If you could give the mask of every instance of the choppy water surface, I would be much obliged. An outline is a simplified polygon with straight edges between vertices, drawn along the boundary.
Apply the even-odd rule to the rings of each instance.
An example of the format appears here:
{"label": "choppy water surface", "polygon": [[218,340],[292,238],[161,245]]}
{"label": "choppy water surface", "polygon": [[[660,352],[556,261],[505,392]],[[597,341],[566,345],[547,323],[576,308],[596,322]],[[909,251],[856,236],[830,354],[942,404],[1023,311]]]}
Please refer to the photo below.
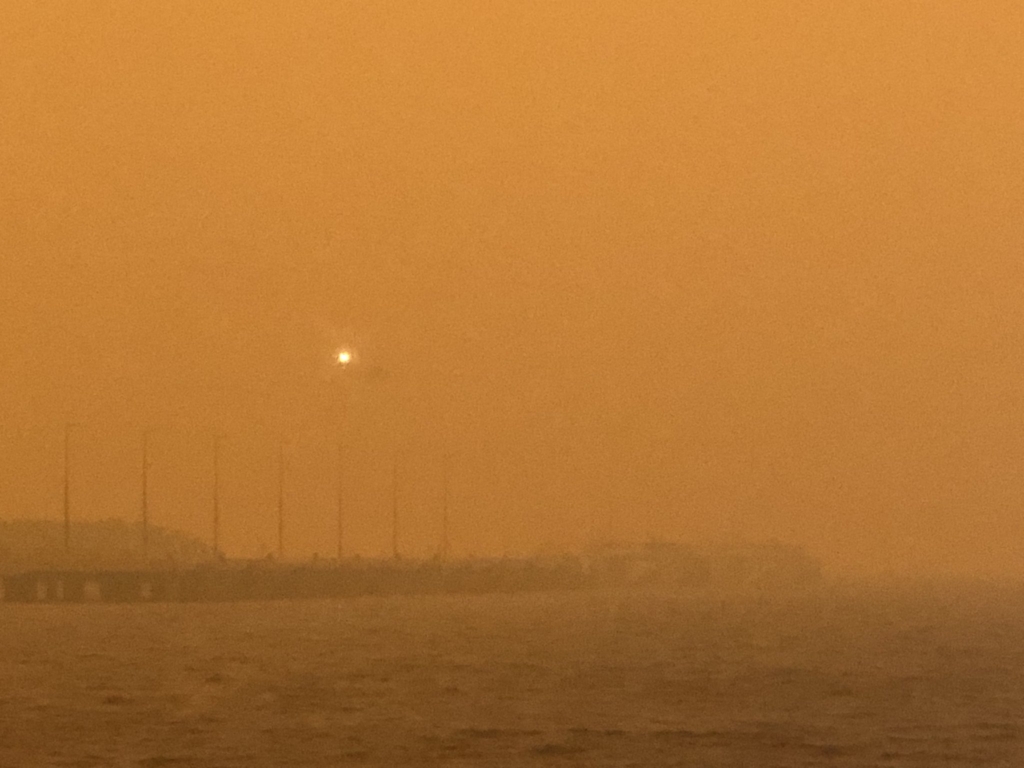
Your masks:
{"label": "choppy water surface", "polygon": [[697,599],[659,594],[572,594],[189,606],[0,606],[0,766],[129,766],[542,765],[615,766],[1024,766],[1024,592],[974,586],[953,591],[828,590],[804,597]]}

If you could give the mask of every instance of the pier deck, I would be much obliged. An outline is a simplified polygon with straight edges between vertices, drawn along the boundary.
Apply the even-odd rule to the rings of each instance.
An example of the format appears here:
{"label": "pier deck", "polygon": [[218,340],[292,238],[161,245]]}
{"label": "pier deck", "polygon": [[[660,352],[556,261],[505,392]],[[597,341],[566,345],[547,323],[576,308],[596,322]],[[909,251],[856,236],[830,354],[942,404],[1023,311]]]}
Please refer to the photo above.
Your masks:
{"label": "pier deck", "polygon": [[585,580],[582,570],[574,562],[538,563],[530,561],[502,560],[455,564],[383,562],[318,566],[302,565],[276,565],[241,567],[215,566],[178,569],[102,570],[39,570],[3,576],[0,600],[17,603],[154,602],[218,602],[252,600],[341,598],[374,595],[510,592],[550,590],[584,587]]}

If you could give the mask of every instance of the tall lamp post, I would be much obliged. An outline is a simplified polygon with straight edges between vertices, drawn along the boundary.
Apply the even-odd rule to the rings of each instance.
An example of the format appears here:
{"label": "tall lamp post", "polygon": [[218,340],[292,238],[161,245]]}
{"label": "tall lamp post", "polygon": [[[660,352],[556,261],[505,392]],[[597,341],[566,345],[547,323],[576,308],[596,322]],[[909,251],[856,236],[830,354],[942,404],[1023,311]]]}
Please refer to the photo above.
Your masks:
{"label": "tall lamp post", "polygon": [[71,502],[71,467],[70,463],[71,453],[71,434],[73,426],[70,422],[65,424],[63,440],[63,504],[64,542],[65,554],[70,553]]}
{"label": "tall lamp post", "polygon": [[278,436],[277,467],[278,492],[277,503],[277,527],[278,561],[283,563],[284,557],[284,509],[285,503],[284,499],[285,469],[285,446],[284,435]]}
{"label": "tall lamp post", "polygon": [[[335,372],[333,377],[341,391],[331,400],[338,412],[335,419],[335,424],[338,431],[337,442],[336,493],[337,541],[336,545],[338,561],[342,559],[344,552],[345,516],[346,510],[345,465],[349,453],[346,449],[345,440],[345,432],[348,427],[349,407],[352,386],[359,382],[379,382],[389,378],[389,372],[377,366],[365,366],[360,363],[358,352],[350,347],[341,347],[334,352],[331,359],[332,367]],[[393,528],[395,524],[395,515],[393,515]],[[394,474],[396,469],[392,467]]]}
{"label": "tall lamp post", "polygon": [[461,382],[463,371],[460,369],[449,369],[447,373],[444,390],[446,407],[443,430],[443,442],[441,458],[442,491],[441,510],[441,529],[440,558],[442,562],[446,562],[450,556],[451,551],[450,532],[450,518],[451,514],[454,430],[452,420],[452,411],[456,402],[455,393],[456,382]]}
{"label": "tall lamp post", "polygon": [[[344,556],[344,528],[345,494],[344,474],[346,455],[344,440],[344,433],[348,412],[348,393],[347,376],[343,376],[341,380],[340,413],[338,420],[336,483],[336,556],[339,564]],[[334,361],[339,370],[345,371],[354,363],[354,354],[349,348],[342,348],[335,355]]]}
{"label": "tall lamp post", "polygon": [[143,557],[148,560],[149,554],[149,489],[150,443],[151,429],[144,429],[142,436],[142,470],[141,503],[142,533]]}
{"label": "tall lamp post", "polygon": [[446,563],[449,557],[450,551],[449,524],[450,484],[451,460],[450,451],[446,445],[442,458],[442,525],[440,557],[442,563]]}
{"label": "tall lamp post", "polygon": [[399,505],[398,490],[399,468],[399,456],[396,444],[392,458],[391,493],[391,535],[392,555],[393,559],[397,561],[400,557],[399,544]]}
{"label": "tall lamp post", "polygon": [[223,436],[218,432],[214,437],[213,448],[213,516],[212,525],[213,553],[215,561],[220,559],[220,540],[221,506],[220,500],[221,484],[221,447]]}

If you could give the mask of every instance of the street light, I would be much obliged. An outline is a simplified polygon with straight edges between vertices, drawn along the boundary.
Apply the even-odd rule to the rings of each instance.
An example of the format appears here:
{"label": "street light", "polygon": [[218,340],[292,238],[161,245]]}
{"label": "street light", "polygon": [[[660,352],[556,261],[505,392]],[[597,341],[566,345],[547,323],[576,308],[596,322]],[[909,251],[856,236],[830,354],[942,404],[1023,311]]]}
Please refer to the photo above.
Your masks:
{"label": "street light", "polygon": [[65,554],[70,553],[71,497],[71,466],[70,462],[71,456],[71,435],[74,424],[67,422],[64,428],[63,453],[63,501],[64,523],[64,542]]}
{"label": "street light", "polygon": [[[336,349],[331,358],[332,366],[337,374],[334,378],[340,390],[336,406],[340,412],[336,418],[336,424],[339,431],[337,442],[337,556],[339,564],[343,556],[344,534],[345,502],[344,470],[346,461],[345,430],[347,426],[351,388],[359,383],[363,385],[387,381],[390,377],[389,372],[379,366],[365,365],[360,362],[358,351],[348,346]],[[397,550],[397,492],[393,489],[392,508],[392,528],[393,550]],[[397,480],[397,464],[393,468],[393,485]]]}
{"label": "street light", "polygon": [[[345,461],[344,438],[344,423],[347,419],[348,403],[348,388],[343,381],[342,385],[341,406],[341,413],[338,422],[339,432],[337,446],[337,476],[336,505],[337,527],[336,556],[340,565],[344,552],[344,471]],[[349,348],[343,347],[334,354],[334,366],[343,371],[351,366],[355,360],[355,353]]]}
{"label": "street light", "polygon": [[150,461],[150,447],[151,435],[154,430],[151,428],[143,429],[142,438],[142,459],[141,508],[143,557],[148,561],[150,540],[149,531],[149,509],[150,481],[149,477]]}

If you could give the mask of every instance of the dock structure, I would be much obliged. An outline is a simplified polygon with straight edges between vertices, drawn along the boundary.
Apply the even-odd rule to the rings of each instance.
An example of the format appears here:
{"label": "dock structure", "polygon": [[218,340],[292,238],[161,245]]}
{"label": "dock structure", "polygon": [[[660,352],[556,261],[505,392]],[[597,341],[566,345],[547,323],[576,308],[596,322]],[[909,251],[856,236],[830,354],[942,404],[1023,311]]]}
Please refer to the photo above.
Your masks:
{"label": "dock structure", "polygon": [[33,603],[127,602],[160,601],[179,599],[180,582],[170,573],[138,571],[36,571],[4,576],[2,593],[4,602]]}
{"label": "dock structure", "polygon": [[369,561],[324,565],[226,565],[167,570],[42,570],[3,575],[0,599],[9,603],[90,603],[217,602],[299,599],[322,599],[373,596],[460,593],[505,593],[573,589],[587,585],[584,573],[576,560],[539,561],[502,559],[444,563],[436,561],[408,562]]}

